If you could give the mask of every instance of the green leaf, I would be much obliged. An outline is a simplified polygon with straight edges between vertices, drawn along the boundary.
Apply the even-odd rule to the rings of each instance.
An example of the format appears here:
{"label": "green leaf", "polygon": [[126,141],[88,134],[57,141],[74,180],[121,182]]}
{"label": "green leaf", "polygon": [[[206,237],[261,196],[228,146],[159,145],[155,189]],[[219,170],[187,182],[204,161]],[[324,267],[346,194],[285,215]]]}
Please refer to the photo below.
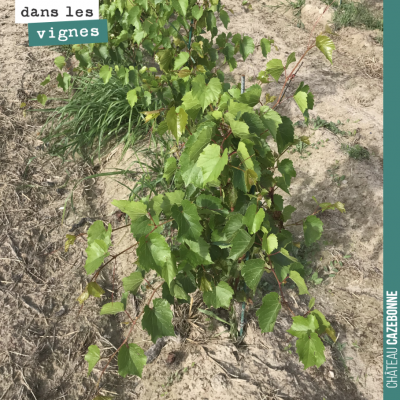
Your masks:
{"label": "green leaf", "polygon": [[293,96],[295,101],[303,114],[308,108],[308,100],[307,102],[308,97],[307,93],[303,91],[299,91]]}
{"label": "green leaf", "polygon": [[164,172],[163,177],[167,182],[169,184],[177,169],[177,162],[175,157],[169,157],[165,163],[164,168]]}
{"label": "green leaf", "polygon": [[300,316],[296,316],[292,317],[293,321],[291,328],[287,331],[290,334],[298,338],[300,338],[305,334],[312,333],[310,332],[315,332],[318,328],[318,322],[314,315],[309,314],[307,317]]}
{"label": "green leaf", "polygon": [[265,250],[267,254],[272,254],[278,247],[278,240],[275,234],[272,233],[268,235],[266,234],[264,234],[263,239],[262,246],[264,250]]}
{"label": "green leaf", "polygon": [[297,352],[299,356],[300,361],[304,364],[304,370],[312,366],[316,366],[318,368],[325,362],[324,349],[325,349],[323,344],[317,333],[311,333],[309,334],[304,334],[301,338],[296,341],[296,346]]}
{"label": "green leaf", "polygon": [[174,8],[180,15],[184,17],[186,14],[188,7],[188,0],[172,0],[172,5]]}
{"label": "green leaf", "polygon": [[84,304],[84,303],[89,297],[89,293],[87,289],[87,287],[84,292],[82,292],[80,296],[77,299],[77,300],[80,304]]}
{"label": "green leaf", "polygon": [[246,169],[244,176],[246,187],[248,192],[251,190],[252,186],[256,184],[258,177],[257,173],[253,170],[249,169]]}
{"label": "green leaf", "polygon": [[146,236],[142,236],[139,241],[139,245],[137,249],[137,253],[140,266],[144,268],[148,272],[153,269],[169,284],[176,275],[177,274],[177,270],[175,262],[172,256],[170,248],[165,238],[158,233],[154,232]]}
{"label": "green leaf", "polygon": [[240,95],[239,100],[242,103],[244,103],[252,107],[256,106],[260,101],[260,99],[262,92],[262,88],[258,85],[252,85],[251,87],[247,89],[244,93]]}
{"label": "green leaf", "polygon": [[346,213],[345,208],[343,204],[341,202],[331,203],[325,202],[327,203],[321,203],[320,202],[319,207],[321,207],[321,212],[323,212],[330,209],[336,209],[340,211],[342,213]]}
{"label": "green leaf", "polygon": [[226,30],[230,21],[229,15],[228,14],[225,10],[221,10],[219,14],[221,20],[225,28]]}
{"label": "green leaf", "polygon": [[316,38],[316,46],[325,56],[332,64],[332,55],[334,49],[335,51],[335,46],[333,42],[330,38],[326,36],[321,35]]}
{"label": "green leaf", "polygon": [[210,143],[213,133],[213,129],[216,125],[213,123],[205,123],[198,126],[196,133],[195,132],[196,137],[195,141],[190,143],[189,156],[190,154],[190,160],[196,161],[201,153],[205,146]]}
{"label": "green leaf", "polygon": [[172,323],[172,319],[173,315],[169,304],[167,300],[163,299],[153,299],[153,309],[146,305],[144,311],[142,322],[142,327],[148,332],[151,337],[151,340],[155,343],[157,339],[165,336],[175,336],[174,328]]}
{"label": "green leaf", "polygon": [[263,209],[261,207],[257,212],[257,208],[256,204],[251,204],[246,211],[246,213],[243,219],[243,223],[247,226],[248,230],[249,233],[252,234],[256,233],[260,228],[263,221],[265,217],[265,213]]}
{"label": "green leaf", "polygon": [[263,38],[260,43],[261,45],[262,53],[264,57],[267,57],[267,55],[271,50],[271,44],[270,40]]}
{"label": "green leaf", "polygon": [[133,108],[135,104],[136,104],[138,100],[137,92],[134,88],[127,93],[127,94],[126,98],[131,108]]}
{"label": "green leaf", "polygon": [[87,292],[88,290],[89,295],[98,298],[106,292],[95,282],[90,282],[87,287]]}
{"label": "green leaf", "polygon": [[321,220],[314,215],[312,215],[307,217],[305,221],[303,222],[303,226],[305,241],[306,245],[309,246],[320,238],[322,234],[323,228],[323,224]]}
{"label": "green leaf", "polygon": [[249,153],[246,145],[244,142],[240,141],[238,145],[237,152],[237,153],[240,158],[242,163],[245,167],[246,169],[250,169],[254,170],[254,164],[251,157]]}
{"label": "green leaf", "polygon": [[127,200],[113,200],[111,204],[115,206],[128,215],[132,222],[141,217],[147,215],[147,209],[146,205],[140,202],[131,201]]}
{"label": "green leaf", "polygon": [[282,124],[279,125],[276,137],[276,140],[279,154],[282,154],[285,149],[294,142],[294,129],[292,121],[289,118],[282,116]]}
{"label": "green leaf", "polygon": [[37,95],[37,101],[44,106],[46,103],[48,99],[46,95],[44,94],[41,94]]}
{"label": "green leaf", "polygon": [[185,131],[188,120],[188,115],[185,110],[181,106],[177,114],[175,107],[172,107],[168,112],[166,118],[168,128],[171,132],[177,141],[178,143],[180,138]]}
{"label": "green leaf", "polygon": [[308,307],[310,311],[314,306],[315,304],[315,297],[312,297],[309,302]]}
{"label": "green leaf", "polygon": [[102,264],[105,258],[109,256],[108,245],[104,241],[100,240],[95,240],[91,245],[86,248],[87,257],[85,265],[85,269],[87,274],[91,274],[95,272]]}
{"label": "green leaf", "polygon": [[266,73],[272,76],[277,83],[279,79],[284,70],[285,69],[281,60],[279,59],[272,59],[274,60],[270,60],[267,64]]}
{"label": "green leaf", "polygon": [[262,305],[256,313],[262,333],[268,332],[272,332],[278,315],[281,308],[281,306],[278,293],[272,292],[264,296],[262,300]]}
{"label": "green leaf", "polygon": [[203,230],[203,228],[199,221],[201,220],[198,214],[196,205],[188,200],[182,200],[181,206],[173,205],[171,209],[172,213],[172,217],[174,218],[178,225],[178,235],[177,240],[180,241],[185,240],[185,239],[194,241],[198,240]]}
{"label": "green leaf", "polygon": [[212,103],[218,100],[220,94],[222,90],[222,84],[218,78],[212,78],[206,86],[205,80],[205,76],[199,73],[192,81],[192,89],[193,97],[197,99],[202,107],[203,111]]}
{"label": "green leaf", "polygon": [[228,283],[221,281],[218,286],[212,285],[212,291],[207,291],[203,293],[203,299],[205,304],[209,307],[213,307],[217,309],[222,307],[225,308],[229,308],[230,303],[234,292]]}
{"label": "green leaf", "polygon": [[254,243],[255,238],[253,237],[255,236],[250,236],[245,230],[241,229],[239,229],[232,242],[232,247],[228,258],[234,260],[236,260],[242,256],[251,248]]}
{"label": "green leaf", "polygon": [[68,252],[69,247],[75,243],[77,236],[68,234],[66,236],[66,240],[64,248],[66,253],[67,252]]}
{"label": "green leaf", "polygon": [[140,29],[141,25],[140,17],[142,10],[137,6],[133,6],[129,11],[128,23],[134,26],[136,30],[137,29]]}
{"label": "green leaf", "polygon": [[111,78],[112,73],[112,69],[110,66],[106,65],[105,65],[103,66],[102,66],[99,72],[99,75],[105,84],[108,83]]}
{"label": "green leaf", "polygon": [[295,54],[293,51],[288,57],[287,60],[285,68],[289,68],[287,67],[292,63],[296,61]]}
{"label": "green leaf", "polygon": [[108,225],[108,229],[106,230],[102,221],[98,220],[92,224],[88,230],[87,235],[87,242],[89,246],[96,240],[101,240],[109,246],[113,243],[111,243],[111,239],[112,229],[111,224]]}
{"label": "green leaf", "polygon": [[201,237],[196,241],[185,240],[185,244],[182,244],[180,249],[181,257],[189,262],[192,267],[196,267],[200,265],[210,265],[213,263],[210,256],[209,251],[209,244]]}
{"label": "green leaf", "polygon": [[226,237],[227,241],[231,241],[235,236],[239,229],[241,229],[243,225],[243,216],[239,213],[230,213],[228,219],[224,228],[223,229],[223,233]]}
{"label": "green leaf", "polygon": [[319,310],[315,309],[310,313],[310,314],[314,316],[318,322],[318,329],[316,330],[316,334],[321,335],[325,333],[331,338],[333,342],[336,342],[337,338],[336,337],[335,332],[331,326],[331,324],[327,321],[325,317]]}
{"label": "green leaf", "polygon": [[57,78],[56,78],[58,82],[58,87],[60,87],[62,88],[64,92],[68,92],[71,86],[71,75],[66,72],[62,74],[58,74]]}
{"label": "green leaf", "polygon": [[128,375],[135,375],[141,378],[143,369],[147,362],[147,358],[142,348],[132,342],[128,345],[126,344],[122,346],[118,354],[118,371],[121,376],[124,377]]}
{"label": "green leaf", "polygon": [[261,259],[253,259],[246,261],[242,269],[241,268],[241,273],[244,279],[247,286],[248,286],[254,293],[256,289],[264,272],[265,262]]}
{"label": "green leaf", "polygon": [[135,296],[143,281],[143,278],[141,272],[137,271],[132,273],[127,277],[123,278],[122,281],[123,287],[125,292],[130,292]]}
{"label": "green leaf", "polygon": [[287,186],[289,187],[291,183],[291,179],[292,177],[296,177],[296,172],[293,167],[293,163],[290,159],[285,159],[280,162],[278,168],[279,172],[281,173],[285,180]]}
{"label": "green leaf", "polygon": [[61,71],[63,68],[66,64],[65,57],[61,56],[57,57],[56,57],[54,61],[55,64]]}
{"label": "green leaf", "polygon": [[265,114],[262,114],[261,119],[266,129],[271,133],[275,140],[276,140],[277,137],[278,127],[281,123],[282,125],[282,119],[280,115],[278,113],[267,106],[264,106],[263,111],[265,110]]}
{"label": "green leaf", "polygon": [[156,53],[155,60],[160,66],[160,69],[165,72],[166,72],[170,71],[173,67],[174,59],[174,53],[172,49],[167,49],[165,50],[161,50]]}
{"label": "green leaf", "polygon": [[198,6],[199,5],[195,4],[192,9],[192,16],[197,20],[199,20],[203,15],[203,8]]}
{"label": "green leaf", "polygon": [[84,358],[88,363],[88,374],[89,376],[94,367],[100,359],[100,351],[97,345],[91,345],[88,347],[88,351]]}
{"label": "green leaf", "polygon": [[265,128],[263,123],[261,119],[257,114],[249,113],[245,112],[242,117],[244,122],[245,122],[248,127],[248,131],[253,134],[260,135],[265,132]]}
{"label": "green leaf", "polygon": [[297,209],[291,205],[289,205],[284,208],[282,213],[283,215],[284,222],[285,222],[291,218],[291,214]]}
{"label": "green leaf", "polygon": [[50,75],[49,75],[39,84],[43,86],[44,86],[48,84],[49,83],[51,79]]}
{"label": "green leaf", "polygon": [[252,38],[248,36],[244,36],[240,43],[240,54],[242,55],[244,62],[248,56],[254,51],[255,47],[254,43]]}
{"label": "green leaf", "polygon": [[221,173],[228,162],[228,149],[225,149],[221,157],[220,152],[220,146],[216,144],[209,144],[201,153],[197,162],[196,165],[202,169],[203,175],[203,183],[205,184],[212,181],[216,181]]}
{"label": "green leaf", "polygon": [[297,271],[290,271],[289,276],[290,279],[294,281],[297,286],[299,290],[299,295],[308,294],[308,290],[306,284],[304,280]]}
{"label": "green leaf", "polygon": [[161,207],[162,210],[166,216],[170,216],[171,214],[171,208],[174,204],[181,205],[181,203],[184,198],[185,194],[182,190],[176,190],[173,192],[166,193],[162,200]]}
{"label": "green leaf", "polygon": [[189,58],[189,53],[187,52],[180,52],[178,56],[178,57],[175,58],[174,66],[174,70],[178,70],[184,66],[187,62]]}
{"label": "green leaf", "polygon": [[100,315],[106,315],[110,314],[114,315],[125,311],[125,308],[123,303],[121,302],[110,302],[112,303],[108,303],[104,304],[102,308],[101,307]]}

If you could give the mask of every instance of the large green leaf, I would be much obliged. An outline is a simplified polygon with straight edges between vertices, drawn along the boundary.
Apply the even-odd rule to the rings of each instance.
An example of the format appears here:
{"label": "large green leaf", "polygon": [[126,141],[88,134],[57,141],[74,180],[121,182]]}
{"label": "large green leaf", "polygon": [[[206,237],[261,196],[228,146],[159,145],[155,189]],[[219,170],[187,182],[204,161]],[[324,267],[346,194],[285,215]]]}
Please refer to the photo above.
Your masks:
{"label": "large green leaf", "polygon": [[264,296],[262,300],[262,305],[256,313],[258,318],[260,327],[262,332],[272,332],[278,315],[281,308],[281,306],[278,293],[272,292]]}
{"label": "large green leaf", "polygon": [[54,62],[57,67],[61,70],[63,69],[63,68],[66,64],[66,62],[65,57],[61,56],[59,56],[55,58]]}
{"label": "large green leaf", "polygon": [[171,107],[166,116],[166,120],[167,122],[168,128],[171,132],[177,141],[178,143],[180,138],[184,132],[188,121],[188,115],[185,110],[181,106],[177,114],[175,107]]}
{"label": "large green leaf", "polygon": [[209,244],[201,237],[196,241],[185,240],[185,244],[181,244],[180,251],[181,258],[185,260],[194,268],[200,265],[205,265],[203,266],[209,265],[213,263],[209,252]]}
{"label": "large green leaf", "polygon": [[250,236],[245,230],[241,229],[239,229],[232,242],[232,247],[229,255],[229,259],[236,260],[242,256],[251,248],[254,243],[254,236]]}
{"label": "large green leaf", "polygon": [[140,202],[131,201],[125,200],[113,200],[111,204],[115,206],[128,215],[132,222],[141,217],[147,215],[147,209],[146,205]]}
{"label": "large green leaf", "polygon": [[178,57],[175,58],[174,66],[174,70],[178,70],[184,66],[187,62],[189,58],[189,53],[187,52],[180,52],[178,56]]}
{"label": "large green leaf", "polygon": [[87,291],[91,297],[92,296],[98,298],[102,296],[105,292],[103,288],[99,287],[101,286],[96,283],[98,282],[90,282],[87,287]]}
{"label": "large green leaf", "polygon": [[88,238],[87,237],[87,242],[89,246],[96,240],[100,240],[104,241],[109,247],[111,244],[111,237],[112,229],[111,224],[108,225],[108,229],[106,230],[102,221],[98,220],[93,223],[88,230],[87,234]]}
{"label": "large green leaf", "polygon": [[254,293],[256,289],[264,272],[265,262],[261,259],[252,259],[247,261],[246,261],[242,269],[241,268],[241,273],[244,279],[246,284]]}
{"label": "large green leaf", "polygon": [[248,230],[249,233],[252,234],[256,233],[260,228],[263,221],[265,217],[265,213],[263,209],[261,207],[257,212],[257,205],[255,204],[251,204],[248,208],[245,215],[243,219],[243,223],[247,226]]}
{"label": "large green leaf", "polygon": [[203,8],[198,6],[199,5],[195,4],[192,9],[192,16],[197,20],[198,20],[203,16],[203,12],[204,12]]}
{"label": "large green leaf", "polygon": [[263,237],[262,247],[267,254],[272,254],[278,247],[278,240],[275,234],[271,233],[272,234],[267,234],[265,233]]}
{"label": "large green leaf", "polygon": [[314,315],[309,314],[307,317],[300,316],[296,316],[292,317],[293,323],[289,330],[287,330],[288,333],[298,338],[300,338],[305,334],[309,333],[316,332],[319,326],[318,322]]}
{"label": "large green leaf", "polygon": [[308,294],[308,290],[306,284],[304,280],[301,276],[297,271],[290,271],[290,273],[289,275],[290,279],[294,281],[297,286],[299,290],[299,295]]}
{"label": "large green leaf", "polygon": [[241,160],[242,164],[246,169],[250,169],[254,170],[254,164],[252,159],[249,153],[248,149],[246,145],[243,141],[240,141],[238,145],[237,152],[237,153]]}
{"label": "large green leaf", "polygon": [[209,144],[211,140],[213,133],[213,129],[216,124],[208,122],[200,125],[197,129],[196,134],[196,138],[194,142],[190,144],[189,154],[192,161],[197,161],[198,158],[205,146]]}
{"label": "large green leaf", "polygon": [[151,340],[155,343],[157,339],[165,336],[175,336],[174,328],[172,323],[172,319],[173,315],[170,309],[170,305],[167,300],[158,298],[153,300],[153,309],[146,305],[144,311],[142,322],[142,327],[148,332],[151,337]]}
{"label": "large green leaf", "polygon": [[192,89],[193,97],[197,99],[202,107],[203,111],[212,103],[218,100],[220,94],[222,90],[222,84],[218,78],[212,78],[207,85],[205,81],[205,76],[199,73],[192,81]]}
{"label": "large green leaf", "polygon": [[278,168],[279,172],[281,173],[285,180],[286,186],[290,186],[292,177],[296,177],[296,172],[293,167],[293,163],[292,161],[288,159],[284,159],[279,163]]}
{"label": "large green leaf", "polygon": [[272,76],[277,83],[285,69],[281,60],[279,59],[273,59],[268,62],[266,67],[266,73]]}
{"label": "large green leaf", "polygon": [[271,50],[271,41],[267,39],[263,38],[260,43],[261,45],[262,53],[264,57],[267,57],[268,54]]}
{"label": "large green leaf", "polygon": [[248,36],[244,36],[240,43],[240,52],[242,56],[244,61],[245,61],[248,56],[254,51],[255,47],[254,43],[252,38]]}
{"label": "large green leaf", "polygon": [[335,50],[335,46],[333,42],[330,38],[326,36],[321,35],[316,38],[316,46],[325,56],[332,64],[332,58],[333,50]]}
{"label": "large green leaf", "polygon": [[169,284],[176,275],[177,271],[176,265],[171,253],[171,250],[164,237],[158,233],[155,232],[150,234],[146,237],[144,236],[140,238],[137,253],[140,266],[144,268],[147,272],[153,269]]}
{"label": "large green leaf", "polygon": [[225,10],[221,10],[219,14],[221,20],[225,28],[227,29],[228,25],[230,21],[229,15],[228,14]]}
{"label": "large green leaf", "polygon": [[260,101],[260,99],[262,92],[262,88],[258,85],[252,85],[251,87],[247,89],[244,93],[240,95],[239,100],[241,102],[247,104],[252,107],[256,106]]}
{"label": "large green leaf", "polygon": [[212,181],[216,181],[223,170],[225,166],[228,162],[228,151],[229,150],[225,149],[222,155],[220,154],[221,150],[219,145],[215,144],[209,144],[201,153],[197,162],[196,165],[202,169],[203,175],[203,183],[205,184]]}
{"label": "large green leaf", "polygon": [[303,223],[304,236],[306,245],[309,246],[320,238],[322,234],[323,230],[323,224],[321,220],[317,217],[314,215],[312,215],[307,217]]}
{"label": "large green leaf", "polygon": [[125,292],[129,292],[133,294],[134,295],[136,295],[137,291],[140,287],[143,281],[143,278],[141,272],[137,271],[132,273],[127,277],[123,278],[122,281],[123,287]]}
{"label": "large green leaf", "polygon": [[88,375],[90,374],[94,367],[100,359],[100,351],[97,345],[91,345],[88,347],[88,351],[84,358],[88,363]]}
{"label": "large green leaf", "polygon": [[304,334],[304,335],[296,341],[296,346],[297,352],[299,356],[300,361],[304,364],[304,370],[312,366],[316,366],[318,368],[325,362],[324,349],[325,349],[323,344],[317,333]]}
{"label": "large green leaf", "polygon": [[185,240],[185,239],[194,241],[198,240],[203,230],[203,228],[199,221],[201,221],[197,211],[197,206],[188,200],[183,200],[180,207],[176,205],[172,206],[172,216],[178,224],[178,235],[177,240],[180,241]]}
{"label": "large green leaf", "polygon": [[167,182],[169,185],[172,178],[176,171],[177,167],[177,162],[175,157],[169,157],[165,163],[164,168],[164,172],[163,177]]}
{"label": "large green leaf", "polygon": [[118,371],[121,376],[124,377],[128,375],[135,375],[141,378],[143,369],[147,362],[147,358],[142,348],[132,342],[128,345],[126,344],[122,346],[118,354]]}
{"label": "large green leaf", "polygon": [[276,137],[276,140],[278,148],[279,154],[282,154],[285,149],[290,145],[293,144],[294,140],[294,129],[292,121],[288,118],[283,116],[282,119],[282,123],[279,125]]}
{"label": "large green leaf", "polygon": [[109,256],[108,245],[102,240],[94,240],[86,249],[87,257],[85,265],[85,269],[87,274],[91,274],[95,272],[102,264],[105,258]]}
{"label": "large green leaf", "polygon": [[280,115],[275,111],[267,106],[264,106],[262,109],[263,113],[261,117],[261,119],[264,125],[265,129],[267,129],[271,133],[275,140],[276,140],[279,125],[282,124],[282,119]]}
{"label": "large green leaf", "polygon": [[203,293],[203,299],[205,304],[209,307],[213,307],[217,309],[223,307],[228,309],[234,292],[232,288],[230,287],[228,283],[222,281],[216,286],[212,283],[212,291],[207,291]]}
{"label": "large green leaf", "polygon": [[172,5],[174,8],[180,15],[184,17],[186,14],[188,7],[188,0],[172,0]]}
{"label": "large green leaf", "polygon": [[183,198],[184,200],[185,193],[180,190],[176,190],[173,192],[166,193],[162,200],[161,207],[162,210],[166,216],[170,216],[171,214],[171,209],[174,204],[179,205],[177,206],[181,205]]}
{"label": "large green leaf", "polygon": [[111,314],[113,315],[122,312],[124,312],[125,308],[124,304],[121,302],[110,302],[112,303],[107,303],[102,306],[100,313],[100,315],[107,315]]}

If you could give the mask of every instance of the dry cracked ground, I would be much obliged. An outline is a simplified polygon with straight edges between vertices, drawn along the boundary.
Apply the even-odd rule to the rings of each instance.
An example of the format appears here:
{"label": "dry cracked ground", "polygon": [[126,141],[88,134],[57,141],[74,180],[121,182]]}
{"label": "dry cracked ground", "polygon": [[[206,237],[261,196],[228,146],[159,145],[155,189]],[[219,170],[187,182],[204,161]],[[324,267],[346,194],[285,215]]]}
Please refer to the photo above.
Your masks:
{"label": "dry cracked ground", "polygon": [[[344,27],[335,38],[336,49],[332,66],[316,49],[306,58],[295,82],[306,81],[317,100],[310,116],[332,122],[341,121],[340,129],[354,133],[350,136],[336,135],[326,128],[298,127],[296,134],[310,136],[311,144],[301,154],[297,151],[290,155],[298,172],[293,185],[291,204],[299,205],[292,219],[297,221],[314,209],[313,195],[320,201],[342,201],[347,213],[331,212],[323,214],[324,232],[320,245],[307,249],[303,256],[323,280],[318,286],[309,281],[310,296],[299,296],[293,291],[287,293],[294,308],[300,311],[306,307],[311,296],[316,297],[316,306],[328,316],[338,334],[336,346],[326,348],[326,363],[318,369],[312,368],[304,371],[285,332],[290,325],[290,316],[283,310],[272,334],[261,334],[257,326],[254,306],[246,312],[246,336],[239,346],[229,339],[225,326],[201,317],[195,309],[202,305],[199,296],[195,296],[193,308],[176,307],[174,322],[181,333],[181,340],[168,342],[154,363],[146,366],[142,378],[123,379],[118,376],[116,363],[112,363],[101,385],[100,394],[118,399],[258,399],[373,400],[382,398],[382,220],[383,94],[382,77],[383,49],[373,39],[376,32]],[[113,285],[112,270],[102,274],[102,284],[108,294],[100,301],[89,301],[80,314],[76,299],[86,284],[84,243],[78,243],[67,253],[63,252],[64,239],[72,225],[84,217],[99,218],[118,226],[110,200],[126,198],[127,190],[110,177],[85,180],[74,190],[75,212],[70,210],[62,224],[62,208],[77,180],[94,173],[90,166],[82,162],[65,162],[47,156],[41,145],[39,132],[45,118],[39,113],[25,113],[20,107],[21,102],[35,103],[29,100],[42,91],[39,84],[49,73],[53,78],[57,74],[53,61],[58,54],[50,48],[28,48],[27,26],[14,24],[14,0],[2,0],[0,7],[0,179],[0,399],[35,399],[39,400],[70,399],[90,400],[106,358],[121,343],[127,328],[125,318],[120,316],[99,316],[99,309],[118,289]],[[223,2],[232,11],[230,31],[252,36],[258,45],[262,37],[273,37],[277,46],[270,57],[284,59],[294,50],[298,56],[305,49],[315,22],[326,5],[314,0],[307,2],[300,15],[305,28],[301,29],[291,12],[270,8],[279,1],[253,1],[251,10],[240,1],[227,0]],[[231,74],[225,69],[230,81],[237,83],[243,73],[249,84],[265,66],[266,61],[258,49]],[[116,261],[115,268],[116,282],[135,269],[135,254],[133,250]],[[84,356],[90,344],[99,345],[104,358],[89,377]],[[118,151],[98,165],[96,172],[104,172],[130,165],[129,154],[121,160]],[[368,149],[371,156],[369,160],[353,160],[340,148],[344,144],[359,144]],[[146,349],[152,345],[147,334],[138,326],[131,339]],[[294,104],[287,102],[279,111],[296,121],[302,118]],[[115,253],[131,241],[125,232],[117,235]],[[333,16],[328,10],[313,30],[317,33]],[[129,305],[133,314],[144,300],[138,296]],[[170,351],[176,354],[176,361],[170,365],[166,361]],[[273,84],[268,89],[270,94],[276,94],[281,86]],[[379,9],[383,3],[370,1],[370,6]],[[301,232],[294,229],[293,233],[302,241]]]}

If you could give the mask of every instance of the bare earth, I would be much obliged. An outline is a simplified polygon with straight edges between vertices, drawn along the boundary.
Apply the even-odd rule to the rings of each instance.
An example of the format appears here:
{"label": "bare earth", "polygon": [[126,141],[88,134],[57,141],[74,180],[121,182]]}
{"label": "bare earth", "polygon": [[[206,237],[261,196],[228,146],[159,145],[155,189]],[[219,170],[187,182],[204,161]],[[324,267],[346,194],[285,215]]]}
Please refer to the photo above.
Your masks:
{"label": "bare earth", "polygon": [[[311,296],[316,298],[316,307],[326,314],[339,336],[336,347],[326,347],[326,363],[321,367],[304,370],[293,348],[283,351],[290,338],[285,332],[290,325],[291,317],[283,309],[272,334],[261,334],[257,326],[254,307],[247,310],[246,338],[238,347],[233,344],[223,325],[200,316],[196,309],[202,301],[196,294],[190,316],[188,306],[176,307],[174,321],[183,339],[168,343],[154,363],[145,367],[142,380],[135,377],[124,380],[118,376],[116,362],[112,363],[102,383],[100,394],[118,399],[255,399],[376,400],[382,398],[382,328],[383,92],[382,77],[383,49],[372,40],[377,32],[345,27],[334,40],[336,47],[333,66],[316,49],[307,56],[291,90],[303,80],[309,85],[317,101],[310,117],[345,123],[339,128],[357,133],[349,138],[339,138],[326,129],[297,128],[296,134],[309,136],[318,149],[309,146],[310,155],[290,154],[297,171],[290,202],[299,206],[293,217],[293,223],[314,210],[313,195],[320,201],[342,201],[347,213],[328,212],[323,215],[324,231],[320,245],[305,253],[311,267],[325,280],[317,286],[310,283],[310,296],[300,296],[288,290],[294,309],[304,310]],[[91,400],[95,391],[95,385],[106,359],[123,340],[127,325],[124,316],[98,316],[101,305],[110,301],[112,291],[117,296],[121,291],[117,283],[113,286],[113,267],[101,276],[107,294],[99,301],[89,300],[80,314],[77,299],[88,281],[83,266],[85,261],[84,242],[78,243],[66,254],[63,249],[65,237],[71,226],[83,217],[102,219],[115,226],[122,225],[115,217],[111,199],[125,199],[128,191],[111,178],[90,179],[80,184],[74,193],[75,213],[70,208],[62,225],[62,208],[76,181],[95,172],[82,162],[61,163],[59,159],[49,158],[40,146],[39,132],[45,117],[19,109],[21,102],[28,102],[28,107],[39,107],[31,99],[44,92],[39,83],[49,74],[54,78],[57,73],[53,61],[58,54],[50,48],[28,48],[27,25],[14,25],[14,0],[2,0],[0,7],[0,246],[0,399],[70,399]],[[285,59],[293,50],[300,57],[308,42],[315,18],[324,7],[317,0],[307,1],[301,16],[306,29],[297,28],[291,12],[273,11],[268,6],[279,3],[274,0],[254,1],[250,11],[237,0],[227,0],[223,3],[233,11],[229,31],[251,36],[258,45],[262,37],[273,37],[278,48],[268,57]],[[259,48],[231,74],[228,67],[223,69],[230,82],[238,83],[241,75],[245,73],[248,85],[266,65]],[[116,282],[136,269],[133,251],[116,260],[115,269]],[[97,344],[105,357],[88,377],[84,357],[90,344]],[[348,144],[357,143],[369,149],[371,160],[356,161],[341,150],[341,142]],[[121,162],[118,151],[103,162],[96,172],[103,172],[132,165],[129,153]],[[138,324],[130,340],[147,349],[153,344]],[[128,233],[121,229],[116,235],[114,254],[132,244]],[[302,117],[294,103],[286,101],[279,111],[297,122]],[[323,270],[333,261],[340,261],[339,271],[331,277]],[[130,301],[131,314],[145,301],[145,295]],[[346,177],[339,187],[328,172],[338,165],[335,174]],[[276,95],[282,85],[272,83],[267,91]],[[175,363],[167,364],[167,356],[172,350],[176,355]],[[293,232],[301,242],[301,231],[293,228]],[[60,94],[59,89],[52,88],[53,95]],[[321,26],[316,25],[315,33],[321,32]],[[134,181],[124,180],[128,187]],[[370,2],[379,8],[380,2]]]}

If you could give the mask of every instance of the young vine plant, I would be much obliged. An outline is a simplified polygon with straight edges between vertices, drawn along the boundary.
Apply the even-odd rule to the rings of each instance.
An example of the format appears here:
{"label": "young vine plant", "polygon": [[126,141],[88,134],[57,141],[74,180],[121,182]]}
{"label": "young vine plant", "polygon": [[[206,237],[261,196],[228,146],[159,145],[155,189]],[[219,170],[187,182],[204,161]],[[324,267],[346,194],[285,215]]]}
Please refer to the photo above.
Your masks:
{"label": "young vine plant", "polygon": [[[331,63],[334,44],[325,31],[311,41],[298,61],[294,52],[285,60],[271,59],[258,76],[258,82],[242,93],[239,87],[225,82],[223,72],[216,67],[226,62],[233,71],[240,55],[244,62],[253,51],[261,51],[265,58],[275,46],[272,39],[262,39],[257,47],[251,37],[226,32],[230,20],[228,10],[217,0],[132,0],[103,1],[102,16],[120,21],[123,31],[106,45],[101,45],[101,53],[115,51],[121,44],[127,52],[144,52],[154,58],[162,73],[145,65],[125,66],[103,65],[98,72],[105,85],[113,74],[132,88],[126,98],[132,108],[143,99],[153,106],[143,116],[144,123],[151,125],[152,134],[173,137],[176,143],[172,155],[165,164],[164,177],[170,189],[162,194],[149,194],[142,199],[115,200],[111,203],[129,217],[133,245],[116,255],[110,256],[113,228],[97,221],[88,229],[85,270],[92,279],[78,300],[82,303],[91,296],[99,297],[105,292],[96,281],[101,271],[126,250],[136,248],[138,269],[122,279],[123,293],[120,301],[113,301],[101,307],[101,314],[127,313],[126,300],[130,294],[135,295],[144,280],[151,291],[145,306],[135,318],[130,317],[130,327],[125,339],[102,369],[99,380],[113,358],[118,356],[118,368],[120,376],[135,375],[140,377],[147,360],[143,349],[128,340],[139,320],[154,342],[161,337],[175,335],[170,306],[175,300],[189,302],[191,293],[201,290],[205,304],[216,309],[230,307],[245,282],[252,297],[264,273],[272,274],[277,283],[277,290],[266,294],[256,314],[262,332],[272,332],[282,307],[291,314],[293,321],[288,333],[297,338],[296,347],[298,356],[305,368],[321,366],[325,360],[322,335],[326,334],[336,341],[332,326],[311,300],[307,314],[296,316],[285,296],[284,286],[291,281],[297,286],[299,295],[308,294],[303,266],[293,255],[295,245],[287,223],[296,208],[292,204],[286,205],[280,192],[290,194],[291,181],[296,175],[292,161],[284,155],[296,142],[292,120],[275,111],[282,101],[293,98],[307,122],[309,110],[313,109],[314,99],[309,87],[302,82],[289,97],[287,90],[307,54],[318,48]],[[316,212],[290,225],[303,225],[305,243],[308,247],[322,236],[323,224],[317,215],[333,208],[345,213],[343,203],[317,203]],[[265,104],[261,101],[262,85],[268,85],[271,79],[284,82],[278,96],[267,95]],[[86,356],[90,373],[101,357],[99,347],[91,345]],[[151,271],[155,271],[160,280],[154,287],[144,277]],[[99,45],[90,45],[84,58],[89,60],[91,52],[99,53]],[[75,242],[76,236],[68,235],[66,249]],[[224,32],[218,33],[217,18],[222,22]]]}

